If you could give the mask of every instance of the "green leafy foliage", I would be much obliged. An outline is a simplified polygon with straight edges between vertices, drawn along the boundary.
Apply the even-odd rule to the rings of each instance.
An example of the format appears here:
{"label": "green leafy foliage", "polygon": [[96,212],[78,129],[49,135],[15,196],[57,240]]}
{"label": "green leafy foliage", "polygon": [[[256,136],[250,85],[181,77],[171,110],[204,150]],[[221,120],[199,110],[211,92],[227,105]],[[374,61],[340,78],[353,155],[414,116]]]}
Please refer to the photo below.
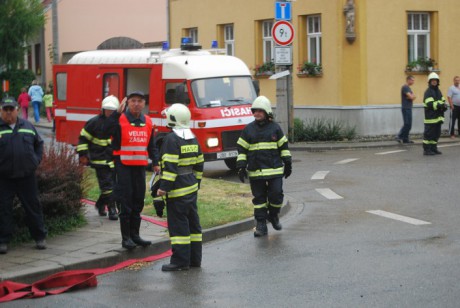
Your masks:
{"label": "green leafy foliage", "polygon": [[[30,86],[32,81],[35,77],[34,73],[30,70],[20,70],[12,69],[14,70],[5,71],[0,73],[0,80],[9,80],[10,88],[7,96],[11,96],[17,99],[20,93],[21,88]],[[7,94],[2,92],[2,88],[0,88],[0,96],[3,97]]]}
{"label": "green leafy foliage", "polygon": [[[46,225],[50,236],[62,233],[84,224],[84,219],[81,212],[82,205],[81,200],[83,196],[83,188],[81,184],[83,180],[83,170],[75,156],[73,149],[65,145],[55,145],[45,148],[42,161],[36,173],[39,193],[39,197],[43,210]],[[17,227],[15,233],[13,242],[19,242],[30,239],[28,233],[24,220],[24,212],[17,198],[14,203],[14,216]]]}
{"label": "green leafy foliage", "polygon": [[303,121],[297,118],[294,121],[294,142],[305,141],[340,141],[345,139],[350,140],[354,139],[356,136],[356,126],[351,127],[339,120],[334,119],[316,118],[307,121]]}
{"label": "green leafy foliage", "polygon": [[1,0],[0,5],[0,65],[5,65],[7,69],[15,68],[19,64],[23,63],[25,47],[24,47],[29,40],[34,38],[44,26],[45,22],[44,8],[41,0]]}

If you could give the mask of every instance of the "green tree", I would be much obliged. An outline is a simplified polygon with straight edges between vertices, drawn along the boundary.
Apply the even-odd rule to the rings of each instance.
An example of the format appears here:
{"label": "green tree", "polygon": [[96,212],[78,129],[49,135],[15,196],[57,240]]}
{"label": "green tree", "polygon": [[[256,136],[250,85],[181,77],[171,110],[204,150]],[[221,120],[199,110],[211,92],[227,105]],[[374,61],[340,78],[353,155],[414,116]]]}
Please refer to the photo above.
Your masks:
{"label": "green tree", "polygon": [[44,26],[45,22],[44,8],[41,0],[0,0],[0,66],[6,66],[6,69],[15,68],[24,61],[25,43],[34,38]]}

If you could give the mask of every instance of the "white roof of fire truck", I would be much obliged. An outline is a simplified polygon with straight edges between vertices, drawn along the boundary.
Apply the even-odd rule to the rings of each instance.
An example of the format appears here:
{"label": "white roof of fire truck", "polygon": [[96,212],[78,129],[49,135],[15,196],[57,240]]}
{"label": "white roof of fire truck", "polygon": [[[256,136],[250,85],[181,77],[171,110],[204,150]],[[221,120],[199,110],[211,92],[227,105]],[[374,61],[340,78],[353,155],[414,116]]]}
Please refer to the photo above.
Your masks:
{"label": "white roof of fire truck", "polygon": [[221,76],[249,76],[250,72],[246,64],[241,60],[233,56],[219,55],[214,55],[215,52],[205,50],[187,51],[179,49],[171,49],[167,51],[160,49],[134,49],[130,50],[101,50],[81,52],[73,56],[68,62],[68,64],[89,65],[118,64],[163,64],[162,79],[193,79],[214,77]]}

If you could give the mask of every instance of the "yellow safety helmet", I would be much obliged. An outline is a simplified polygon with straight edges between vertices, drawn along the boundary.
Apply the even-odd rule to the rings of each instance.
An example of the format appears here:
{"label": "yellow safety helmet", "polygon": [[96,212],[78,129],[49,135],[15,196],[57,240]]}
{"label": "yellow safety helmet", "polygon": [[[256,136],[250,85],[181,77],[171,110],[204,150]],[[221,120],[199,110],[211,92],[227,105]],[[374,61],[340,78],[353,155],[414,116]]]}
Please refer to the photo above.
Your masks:
{"label": "yellow safety helmet", "polygon": [[164,112],[167,119],[167,127],[174,128],[183,128],[185,129],[190,128],[191,113],[188,107],[184,105],[179,103],[175,103],[165,110]]}
{"label": "yellow safety helmet", "polygon": [[270,101],[267,97],[263,96],[258,96],[254,101],[251,107],[251,112],[252,110],[253,114],[256,109],[263,110],[265,111],[268,116],[268,117],[273,118],[273,114]]}
{"label": "yellow safety helmet", "polygon": [[118,98],[112,95],[111,95],[109,96],[108,96],[103,99],[101,108],[107,110],[117,110],[119,107],[119,103],[120,105]]}

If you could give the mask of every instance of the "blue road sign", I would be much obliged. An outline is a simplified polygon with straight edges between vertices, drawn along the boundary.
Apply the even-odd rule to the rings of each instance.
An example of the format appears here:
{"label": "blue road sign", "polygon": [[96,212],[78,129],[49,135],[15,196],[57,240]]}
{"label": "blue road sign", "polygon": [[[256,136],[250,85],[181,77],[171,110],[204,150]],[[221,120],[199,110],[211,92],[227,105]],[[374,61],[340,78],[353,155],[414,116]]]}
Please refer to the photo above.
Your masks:
{"label": "blue road sign", "polygon": [[275,20],[285,20],[289,21],[292,19],[291,8],[291,3],[289,2],[275,2]]}

